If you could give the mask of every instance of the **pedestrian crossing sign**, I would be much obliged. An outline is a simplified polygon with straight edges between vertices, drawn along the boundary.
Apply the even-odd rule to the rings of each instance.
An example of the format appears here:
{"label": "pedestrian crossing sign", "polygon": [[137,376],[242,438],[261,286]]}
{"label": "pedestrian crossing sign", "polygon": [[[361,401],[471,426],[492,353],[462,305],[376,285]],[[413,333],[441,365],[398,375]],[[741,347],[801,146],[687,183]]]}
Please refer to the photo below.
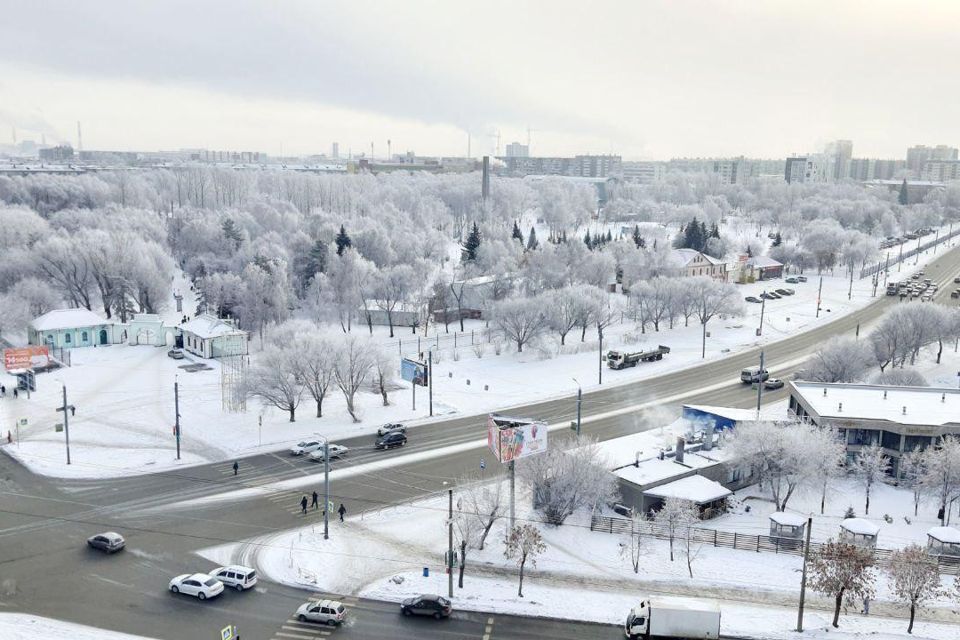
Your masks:
{"label": "pedestrian crossing sign", "polygon": [[221,630],[221,640],[234,640],[235,636],[234,633],[235,629],[232,625],[228,625]]}

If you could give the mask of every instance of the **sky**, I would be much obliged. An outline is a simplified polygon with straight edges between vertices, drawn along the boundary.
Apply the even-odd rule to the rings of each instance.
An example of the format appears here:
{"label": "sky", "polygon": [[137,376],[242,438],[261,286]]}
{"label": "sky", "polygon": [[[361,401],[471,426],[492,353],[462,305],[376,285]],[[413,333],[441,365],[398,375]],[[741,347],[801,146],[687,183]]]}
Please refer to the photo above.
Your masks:
{"label": "sky", "polygon": [[0,0],[0,143],[29,138],[77,143],[76,122],[81,121],[85,149],[138,150],[201,148],[291,154],[328,153],[336,140],[342,153],[385,155],[389,139],[393,153],[412,151],[424,155],[466,155],[493,154],[511,141],[530,142],[532,156],[614,152],[630,159],[733,156],[774,157],[820,150],[830,139],[853,139],[855,157],[903,157],[910,144],[960,144],[960,75],[955,70],[960,6],[957,0],[620,0],[481,0],[346,0],[170,0],[150,2],[138,0]]}

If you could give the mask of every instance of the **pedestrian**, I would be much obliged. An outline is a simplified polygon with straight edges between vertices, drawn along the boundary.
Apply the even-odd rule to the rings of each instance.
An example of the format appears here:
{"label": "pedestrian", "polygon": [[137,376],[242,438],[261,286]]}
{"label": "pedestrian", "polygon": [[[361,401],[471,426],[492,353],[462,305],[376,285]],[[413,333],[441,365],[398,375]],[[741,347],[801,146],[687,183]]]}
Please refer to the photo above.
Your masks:
{"label": "pedestrian", "polygon": [[4,385],[0,385],[0,396],[5,396],[6,390],[5,386]]}
{"label": "pedestrian", "polygon": [[302,513],[304,516],[307,512],[307,508],[308,502],[306,495],[304,495],[301,500],[300,502]]}
{"label": "pedestrian", "polygon": [[70,408],[71,413],[71,417],[75,416],[75,408],[76,407],[72,406]]}
{"label": "pedestrian", "polygon": [[315,490],[312,494],[312,501],[311,505],[314,509],[315,510],[319,508],[318,499],[318,494]]}
{"label": "pedestrian", "polygon": [[864,615],[870,616],[869,615],[870,599],[869,595],[864,598],[864,606],[863,611]]}
{"label": "pedestrian", "polygon": [[18,396],[18,390],[19,389],[15,388],[13,390],[13,397],[16,399]]}
{"label": "pedestrian", "polygon": [[235,460],[232,467],[234,476],[238,476],[239,463]]}
{"label": "pedestrian", "polygon": [[346,513],[346,509],[343,503],[341,501],[341,503],[338,510],[340,521],[340,522],[344,522],[344,514]]}

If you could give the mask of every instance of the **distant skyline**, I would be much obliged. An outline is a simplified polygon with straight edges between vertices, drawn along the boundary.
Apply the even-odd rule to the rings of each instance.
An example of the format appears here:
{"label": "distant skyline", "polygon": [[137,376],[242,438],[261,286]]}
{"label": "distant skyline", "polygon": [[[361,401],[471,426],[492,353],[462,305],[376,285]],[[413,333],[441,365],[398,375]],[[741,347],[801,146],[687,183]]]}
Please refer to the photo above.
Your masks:
{"label": "distant skyline", "polygon": [[468,133],[474,157],[493,153],[498,130],[501,155],[509,142],[531,140],[531,155],[620,154],[626,159],[723,156],[780,157],[819,150],[833,139],[852,139],[854,157],[903,158],[911,145],[960,144],[960,124],[955,113],[960,87],[953,69],[960,4],[951,0],[922,0],[908,5],[894,0],[808,0],[804,2],[732,0],[658,0],[577,2],[437,1],[266,2],[102,0],[94,4],[41,0],[5,3],[0,29],[0,142],[9,143],[14,126],[19,137],[76,143],[76,121],[82,121],[85,149],[168,150],[186,147],[289,154],[326,153],[338,141],[341,155],[375,152],[382,157],[390,138],[394,154],[411,150],[423,155],[466,155]]}

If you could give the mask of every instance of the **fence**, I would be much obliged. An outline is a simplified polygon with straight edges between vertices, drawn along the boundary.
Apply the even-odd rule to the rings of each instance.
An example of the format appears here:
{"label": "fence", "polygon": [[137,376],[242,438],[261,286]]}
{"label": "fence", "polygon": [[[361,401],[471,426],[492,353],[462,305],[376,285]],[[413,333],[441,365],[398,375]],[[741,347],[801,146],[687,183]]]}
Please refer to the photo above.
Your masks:
{"label": "fence", "polygon": [[902,255],[898,252],[895,258],[888,263],[884,260],[875,265],[863,268],[860,272],[860,279],[870,276],[891,266],[915,256],[920,253],[960,235],[960,226],[955,230],[952,225],[947,234],[937,236],[932,240],[922,243],[908,251],[904,251]]}
{"label": "fence", "polygon": [[[721,531],[720,530],[691,527],[691,542],[695,543],[758,553],[765,552],[803,556],[803,540],[763,535]],[[592,515],[590,530],[615,534],[628,535],[632,534],[662,539],[670,539],[669,526],[648,520],[642,520],[636,523],[630,519],[596,515]],[[945,556],[935,556],[940,574],[949,575],[960,575],[960,558]],[[878,564],[886,564],[889,560],[893,550],[876,548],[873,553]],[[822,548],[822,543],[810,542],[811,553],[816,553]],[[675,540],[681,538],[685,540],[686,531],[674,535]]]}

